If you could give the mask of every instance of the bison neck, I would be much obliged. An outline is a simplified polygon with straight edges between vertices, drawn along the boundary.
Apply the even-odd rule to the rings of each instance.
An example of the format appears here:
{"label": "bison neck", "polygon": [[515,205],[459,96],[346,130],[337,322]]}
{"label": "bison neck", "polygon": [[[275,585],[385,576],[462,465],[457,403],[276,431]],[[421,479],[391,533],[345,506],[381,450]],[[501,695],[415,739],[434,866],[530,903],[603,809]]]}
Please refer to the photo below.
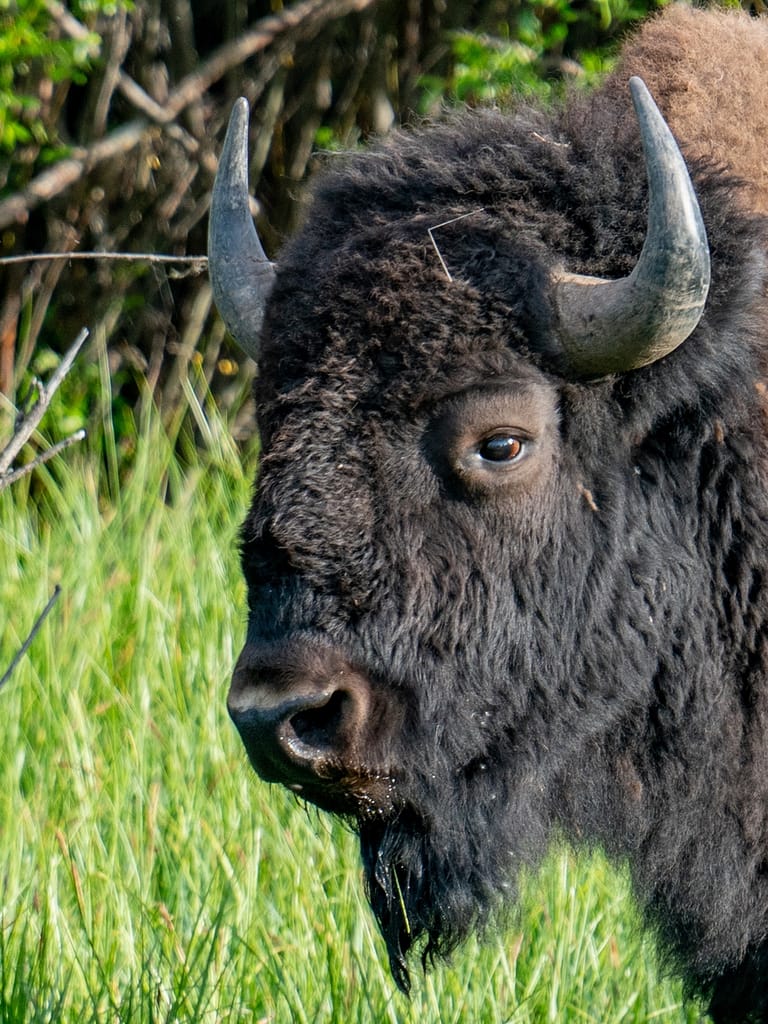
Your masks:
{"label": "bison neck", "polygon": [[[669,508],[683,509],[674,528],[684,532],[662,557],[659,524],[654,525],[651,547],[637,561],[648,570],[639,583],[647,595],[648,619],[644,626],[645,645],[655,648],[655,668],[638,698],[607,731],[588,740],[559,778],[555,805],[562,809],[561,827],[576,843],[586,837],[601,844],[612,857],[627,864],[638,896],[665,949],[680,963],[693,990],[705,994],[717,1021],[753,1019],[739,994],[768,971],[768,952],[763,937],[768,931],[768,605],[765,568],[768,549],[768,518],[759,444],[752,459],[744,459],[743,440],[729,447],[717,429],[711,446],[703,448],[695,479],[689,482],[688,506],[680,493],[660,495]],[[646,519],[653,523],[655,510],[651,506]]]}

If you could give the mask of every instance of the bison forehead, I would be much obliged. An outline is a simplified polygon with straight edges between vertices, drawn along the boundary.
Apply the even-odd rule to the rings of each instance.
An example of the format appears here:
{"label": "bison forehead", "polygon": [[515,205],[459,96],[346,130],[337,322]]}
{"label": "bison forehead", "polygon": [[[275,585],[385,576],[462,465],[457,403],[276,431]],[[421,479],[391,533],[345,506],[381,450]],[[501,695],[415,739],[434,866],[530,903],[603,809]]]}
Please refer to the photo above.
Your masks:
{"label": "bison forehead", "polygon": [[[364,377],[379,389],[382,372],[376,357],[396,357],[397,375],[435,373],[443,361],[471,362],[471,352],[512,350],[549,356],[549,274],[556,263],[577,261],[580,271],[622,274],[633,264],[633,238],[625,233],[622,261],[607,268],[596,262],[599,247],[592,229],[576,233],[569,227],[562,152],[524,124],[513,129],[524,139],[511,138],[509,120],[484,118],[417,138],[402,138],[383,152],[361,155],[327,177],[314,195],[306,225],[281,253],[262,346],[261,376],[280,382],[303,379],[324,368],[331,353],[337,370],[349,360],[370,356]],[[636,250],[640,250],[644,225],[639,217]]]}
{"label": "bison forehead", "polygon": [[444,396],[498,378],[517,379],[530,373],[539,359],[547,312],[533,315],[530,300],[544,295],[543,288],[530,279],[543,273],[534,263],[510,283],[506,297],[461,278],[447,279],[427,241],[390,268],[376,263],[363,266],[353,260],[321,289],[309,290],[299,270],[287,264],[280,272],[271,308],[280,314],[267,322],[256,395],[264,430],[272,416],[282,419],[286,410],[303,406],[317,416],[347,417],[349,411],[362,406],[366,411],[384,410],[393,417],[408,417]]}

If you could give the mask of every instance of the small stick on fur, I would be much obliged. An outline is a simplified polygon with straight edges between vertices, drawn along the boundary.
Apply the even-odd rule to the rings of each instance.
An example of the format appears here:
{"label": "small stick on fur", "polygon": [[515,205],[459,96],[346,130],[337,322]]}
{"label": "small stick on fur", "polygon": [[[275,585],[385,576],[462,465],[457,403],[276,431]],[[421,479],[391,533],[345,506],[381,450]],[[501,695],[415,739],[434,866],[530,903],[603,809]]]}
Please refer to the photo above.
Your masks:
{"label": "small stick on fur", "polygon": [[591,511],[597,513],[599,508],[593,496],[592,492],[581,483],[576,486],[579,492],[586,502]]}
{"label": "small stick on fur", "polygon": [[479,213],[483,212],[484,208],[480,208],[437,224],[427,229],[432,244],[449,282],[453,282],[452,276],[441,254],[433,234],[434,231],[462,220]]}

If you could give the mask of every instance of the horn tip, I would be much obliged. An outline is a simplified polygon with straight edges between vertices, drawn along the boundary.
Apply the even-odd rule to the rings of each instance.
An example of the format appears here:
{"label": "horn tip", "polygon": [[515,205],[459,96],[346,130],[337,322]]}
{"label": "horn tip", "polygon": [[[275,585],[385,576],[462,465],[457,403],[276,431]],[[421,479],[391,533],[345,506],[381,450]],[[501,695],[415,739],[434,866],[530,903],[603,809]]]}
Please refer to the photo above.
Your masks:
{"label": "horn tip", "polygon": [[648,118],[651,112],[661,117],[657,104],[643,79],[638,76],[632,76],[629,80],[629,87],[632,99],[638,118],[642,124],[643,120]]}
{"label": "horn tip", "polygon": [[642,94],[644,93],[650,95],[650,93],[642,77],[635,75],[630,77],[629,82],[629,87],[633,94],[633,95],[638,93]]}
{"label": "horn tip", "polygon": [[249,104],[246,98],[241,96],[234,103],[230,114],[225,141],[225,149],[229,138],[243,142],[247,139],[250,111]]}
{"label": "horn tip", "polygon": [[241,96],[235,100],[230,117],[230,119],[238,118],[240,120],[248,120],[250,109],[248,101],[244,96]]}

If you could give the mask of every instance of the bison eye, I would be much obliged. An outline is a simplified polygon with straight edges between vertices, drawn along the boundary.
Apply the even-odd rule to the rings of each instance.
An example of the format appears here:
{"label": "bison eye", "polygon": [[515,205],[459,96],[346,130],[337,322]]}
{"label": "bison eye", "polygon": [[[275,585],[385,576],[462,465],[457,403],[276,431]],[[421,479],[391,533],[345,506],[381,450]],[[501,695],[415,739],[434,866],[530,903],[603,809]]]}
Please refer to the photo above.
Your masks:
{"label": "bison eye", "polygon": [[520,457],[524,450],[524,443],[520,438],[507,432],[499,432],[482,440],[477,450],[481,459],[494,463],[511,463]]}

